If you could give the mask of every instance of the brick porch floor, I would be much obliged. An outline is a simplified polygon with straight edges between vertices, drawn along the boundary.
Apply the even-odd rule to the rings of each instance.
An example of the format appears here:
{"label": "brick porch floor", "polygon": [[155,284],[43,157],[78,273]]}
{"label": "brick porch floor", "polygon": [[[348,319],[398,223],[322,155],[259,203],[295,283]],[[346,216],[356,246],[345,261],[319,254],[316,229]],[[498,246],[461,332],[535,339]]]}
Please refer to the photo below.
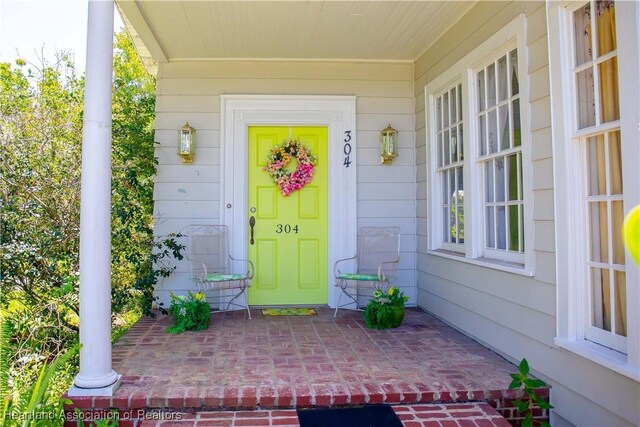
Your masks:
{"label": "brick porch floor", "polygon": [[395,404],[486,401],[507,417],[512,416],[509,399],[515,397],[514,391],[507,391],[511,373],[517,368],[501,357],[419,309],[408,309],[402,326],[392,330],[369,330],[364,325],[361,312],[342,310],[335,319],[332,310],[319,308],[317,316],[297,317],[263,317],[259,310],[252,310],[253,319],[249,320],[242,311],[214,314],[209,330],[173,335],[165,333],[172,319],[161,315],[157,319],[143,318],[123,336],[113,349],[113,368],[124,377],[122,384],[114,397],[74,398],[76,408],[117,408],[121,410],[144,408],[206,410],[232,410],[386,403]]}

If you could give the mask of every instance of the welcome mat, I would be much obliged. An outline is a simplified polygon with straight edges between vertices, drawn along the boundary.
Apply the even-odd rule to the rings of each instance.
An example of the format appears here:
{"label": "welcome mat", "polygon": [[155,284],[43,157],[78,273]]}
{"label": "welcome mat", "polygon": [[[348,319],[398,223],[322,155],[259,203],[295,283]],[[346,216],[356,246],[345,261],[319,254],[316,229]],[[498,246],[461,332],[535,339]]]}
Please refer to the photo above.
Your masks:
{"label": "welcome mat", "polygon": [[370,405],[372,406],[337,408],[298,409],[297,412],[299,419],[300,427],[403,427],[403,424],[393,410],[391,406],[387,405]]}
{"label": "welcome mat", "polygon": [[263,316],[308,316],[317,314],[314,308],[271,308],[269,309],[262,309],[261,311]]}

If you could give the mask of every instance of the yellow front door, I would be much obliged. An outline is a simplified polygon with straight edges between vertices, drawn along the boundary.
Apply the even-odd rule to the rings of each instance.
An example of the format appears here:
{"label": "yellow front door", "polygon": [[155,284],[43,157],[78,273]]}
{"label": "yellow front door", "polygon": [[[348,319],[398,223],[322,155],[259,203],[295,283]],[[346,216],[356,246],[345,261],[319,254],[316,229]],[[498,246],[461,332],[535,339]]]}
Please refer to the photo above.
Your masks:
{"label": "yellow front door", "polygon": [[[249,154],[248,158],[249,184],[248,190],[249,224],[253,223],[253,242],[249,242],[249,258],[254,262],[256,273],[249,291],[249,304],[261,306],[274,305],[325,305],[328,300],[327,271],[327,237],[328,233],[327,216],[328,169],[327,158],[328,133],[326,127],[251,126],[248,133]],[[309,183],[285,196],[265,168],[273,148],[291,140],[296,140],[305,147],[317,158],[312,179]],[[284,168],[292,173],[299,164],[294,156]]]}

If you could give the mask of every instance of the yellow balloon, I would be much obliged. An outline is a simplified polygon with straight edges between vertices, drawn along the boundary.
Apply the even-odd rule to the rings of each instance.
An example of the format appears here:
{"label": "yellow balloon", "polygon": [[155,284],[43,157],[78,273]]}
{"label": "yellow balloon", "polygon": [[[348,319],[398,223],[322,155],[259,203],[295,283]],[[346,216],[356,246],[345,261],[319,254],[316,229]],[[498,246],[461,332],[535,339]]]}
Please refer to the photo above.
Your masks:
{"label": "yellow balloon", "polygon": [[640,205],[633,208],[626,216],[623,227],[623,236],[625,244],[635,262],[640,265]]}

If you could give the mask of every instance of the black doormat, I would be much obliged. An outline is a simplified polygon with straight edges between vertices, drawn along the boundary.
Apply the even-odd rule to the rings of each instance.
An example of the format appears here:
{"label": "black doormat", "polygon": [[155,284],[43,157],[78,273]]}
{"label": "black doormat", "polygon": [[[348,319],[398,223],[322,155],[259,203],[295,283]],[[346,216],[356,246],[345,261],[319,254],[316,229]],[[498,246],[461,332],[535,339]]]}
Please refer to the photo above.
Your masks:
{"label": "black doormat", "polygon": [[391,406],[387,405],[371,405],[361,407],[331,408],[299,409],[297,411],[299,419],[300,427],[403,427],[403,424],[393,410]]}

